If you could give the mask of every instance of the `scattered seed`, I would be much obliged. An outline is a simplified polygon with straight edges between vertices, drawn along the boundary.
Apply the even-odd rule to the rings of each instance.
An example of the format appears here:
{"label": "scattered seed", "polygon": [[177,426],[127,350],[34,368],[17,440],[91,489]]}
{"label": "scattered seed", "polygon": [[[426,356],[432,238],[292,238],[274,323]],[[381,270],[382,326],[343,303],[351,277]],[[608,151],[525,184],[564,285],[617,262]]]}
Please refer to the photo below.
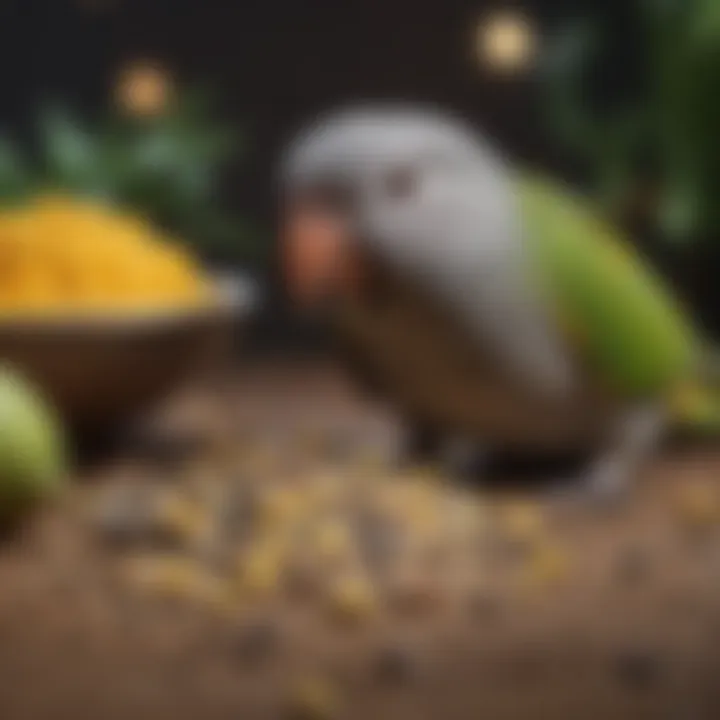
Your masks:
{"label": "scattered seed", "polygon": [[352,540],[347,526],[338,520],[328,520],[319,525],[316,531],[313,541],[313,552],[322,563],[334,563],[347,558],[350,553],[352,546]]}
{"label": "scattered seed", "polygon": [[[173,509],[178,511],[183,504],[178,500],[177,505],[174,498],[179,498],[177,494],[169,495],[154,485],[133,485],[114,486],[102,496],[95,510],[94,523],[100,537],[108,546],[120,549],[135,547],[151,546],[155,548],[174,548],[187,541],[191,529],[189,512],[183,517],[180,512],[174,513]],[[166,498],[173,498],[170,503],[165,503]]]}
{"label": "scattered seed", "polygon": [[138,493],[135,488],[122,487],[113,489],[102,497],[98,507],[94,514],[93,523],[98,534],[102,541],[111,547],[122,548],[143,543],[147,540],[152,528],[152,515],[148,501],[147,494]]}
{"label": "scattered seed", "polygon": [[260,509],[260,520],[264,528],[268,530],[286,527],[291,523],[296,522],[306,511],[303,495],[296,489],[282,488],[277,488],[267,492],[262,499]]}
{"label": "scattered seed", "polygon": [[324,474],[319,477],[314,478],[307,488],[306,493],[309,503],[319,510],[329,510],[338,505],[340,501],[346,493],[347,485],[344,479],[331,474]]}
{"label": "scattered seed", "polygon": [[207,509],[200,503],[177,493],[173,493],[159,499],[155,512],[155,516],[158,529],[164,537],[173,538],[180,542],[191,544],[205,537],[212,530],[212,519]]}
{"label": "scattered seed", "polygon": [[236,588],[229,582],[222,582],[217,580],[215,586],[215,590],[211,592],[209,591],[204,599],[207,606],[217,618],[221,619],[234,620],[242,609],[241,600],[238,596]]}
{"label": "scattered seed", "polygon": [[261,508],[261,498],[259,492],[250,483],[242,482],[235,482],[225,491],[217,509],[217,522],[224,537],[229,542],[243,542],[248,540],[257,526]]}
{"label": "scattered seed", "polygon": [[532,543],[538,540],[545,530],[545,519],[537,506],[527,503],[520,503],[510,506],[503,515],[503,533],[509,540],[519,543]]}
{"label": "scattered seed", "polygon": [[252,596],[266,596],[274,591],[279,583],[283,561],[281,548],[269,544],[265,546],[260,545],[251,549],[250,553],[241,559],[240,572],[241,587],[244,592]]}
{"label": "scattered seed", "polygon": [[292,688],[289,703],[289,716],[298,720],[330,720],[338,715],[339,699],[335,690],[326,680],[319,677],[309,677],[301,680]]}
{"label": "scattered seed", "polygon": [[359,511],[356,517],[355,530],[360,553],[363,560],[371,571],[383,571],[394,562],[399,552],[401,541],[401,535],[398,525],[380,514],[368,509]]}
{"label": "scattered seed", "polygon": [[487,526],[486,507],[478,502],[471,499],[462,499],[458,501],[457,497],[448,507],[448,534],[455,539],[462,541],[476,541]]}
{"label": "scattered seed", "polygon": [[545,587],[556,584],[564,579],[568,572],[569,565],[567,556],[559,547],[543,543],[532,551],[523,572],[523,578],[526,585],[530,587]]}
{"label": "scattered seed", "polygon": [[435,534],[440,530],[441,522],[441,516],[439,510],[440,499],[435,488],[417,482],[399,509],[404,520],[415,533],[423,535]]}
{"label": "scattered seed", "polygon": [[714,486],[708,483],[701,483],[697,482],[685,485],[677,498],[677,509],[681,521],[688,529],[699,531],[706,530],[720,523],[720,498]]}
{"label": "scattered seed", "polygon": [[195,599],[208,593],[209,587],[206,576],[198,572],[198,568],[191,562],[185,558],[179,557],[164,557],[149,556],[131,559],[126,566],[127,576],[132,584],[154,595],[167,599]]}
{"label": "scattered seed", "polygon": [[372,585],[360,577],[354,576],[340,579],[331,589],[330,596],[331,608],[336,617],[345,622],[358,623],[366,619],[376,611],[376,599]]}

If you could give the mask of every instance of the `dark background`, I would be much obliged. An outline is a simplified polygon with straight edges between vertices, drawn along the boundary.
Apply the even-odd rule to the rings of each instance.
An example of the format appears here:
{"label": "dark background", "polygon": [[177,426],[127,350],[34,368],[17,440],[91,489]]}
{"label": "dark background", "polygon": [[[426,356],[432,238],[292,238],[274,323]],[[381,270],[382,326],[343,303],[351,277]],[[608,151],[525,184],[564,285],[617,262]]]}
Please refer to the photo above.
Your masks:
{"label": "dark background", "polygon": [[[2,0],[0,7],[0,63],[3,125],[28,137],[33,110],[42,98],[64,97],[91,116],[107,107],[116,72],[128,61],[144,57],[159,61],[181,81],[211,81],[223,100],[222,113],[238,125],[247,138],[247,154],[229,171],[223,192],[236,211],[261,225],[270,239],[274,234],[273,168],[284,144],[299,127],[321,110],[350,100],[396,98],[435,102],[462,113],[493,136],[511,156],[569,175],[578,172],[568,157],[559,154],[542,129],[533,77],[498,82],[484,73],[472,51],[476,24],[490,8],[514,6],[524,7],[545,34],[569,14],[589,9],[606,17],[616,27],[619,46],[632,50],[632,28],[627,19],[628,2],[601,0],[528,0],[514,3],[479,0],[434,0],[424,2],[353,0]],[[306,335],[298,335],[283,310],[272,262],[261,272],[269,290],[269,301],[254,334],[260,345],[273,347],[306,342]],[[680,263],[658,249],[654,258],[676,279],[710,325],[717,321],[711,282],[701,280],[697,264]],[[629,58],[620,52],[604,66],[598,85],[610,87],[628,74]]]}

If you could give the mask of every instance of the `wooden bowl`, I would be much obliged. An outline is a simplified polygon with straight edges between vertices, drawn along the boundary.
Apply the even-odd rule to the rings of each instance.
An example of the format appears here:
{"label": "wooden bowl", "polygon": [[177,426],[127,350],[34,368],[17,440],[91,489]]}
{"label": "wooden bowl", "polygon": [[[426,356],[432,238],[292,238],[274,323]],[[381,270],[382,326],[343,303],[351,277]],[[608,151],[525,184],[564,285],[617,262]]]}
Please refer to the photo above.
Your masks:
{"label": "wooden bowl", "polygon": [[238,321],[247,318],[254,300],[254,288],[247,278],[226,276],[216,278],[217,302],[207,307],[140,313],[97,314],[72,317],[17,317],[0,319],[0,358],[8,361],[37,383],[72,428],[102,430],[128,420],[151,406],[194,375],[211,369],[230,349]]}

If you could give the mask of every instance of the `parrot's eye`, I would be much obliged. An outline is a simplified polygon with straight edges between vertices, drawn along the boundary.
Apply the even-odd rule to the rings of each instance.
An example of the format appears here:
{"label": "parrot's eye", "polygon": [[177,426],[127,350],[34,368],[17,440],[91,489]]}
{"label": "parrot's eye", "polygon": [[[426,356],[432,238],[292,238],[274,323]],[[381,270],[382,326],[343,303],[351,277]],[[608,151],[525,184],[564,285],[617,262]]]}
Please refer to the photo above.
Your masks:
{"label": "parrot's eye", "polygon": [[417,174],[413,168],[405,166],[395,168],[388,172],[384,179],[385,192],[389,198],[396,200],[403,200],[412,196],[417,184]]}

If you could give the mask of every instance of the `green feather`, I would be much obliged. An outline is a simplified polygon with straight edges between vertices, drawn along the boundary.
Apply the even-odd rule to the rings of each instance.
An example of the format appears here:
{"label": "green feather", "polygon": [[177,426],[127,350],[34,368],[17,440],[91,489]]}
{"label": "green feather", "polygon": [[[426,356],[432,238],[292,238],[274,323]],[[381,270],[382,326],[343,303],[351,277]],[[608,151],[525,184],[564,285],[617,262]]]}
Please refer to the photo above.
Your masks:
{"label": "green feather", "polygon": [[609,389],[623,397],[654,396],[670,390],[693,372],[697,364],[699,344],[690,321],[670,290],[629,243],[623,243],[616,231],[597,218],[580,198],[575,198],[570,191],[540,179],[524,177],[517,182],[529,249],[539,266],[551,301],[567,325],[575,331],[574,338],[581,338],[578,351],[591,369]]}

